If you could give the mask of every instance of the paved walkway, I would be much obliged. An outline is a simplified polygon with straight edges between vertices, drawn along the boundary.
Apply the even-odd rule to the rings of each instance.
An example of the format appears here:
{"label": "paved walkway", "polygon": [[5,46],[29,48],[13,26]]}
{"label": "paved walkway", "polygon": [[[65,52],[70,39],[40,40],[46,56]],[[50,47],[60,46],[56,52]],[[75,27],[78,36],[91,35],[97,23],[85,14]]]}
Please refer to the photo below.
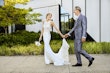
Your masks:
{"label": "paved walkway", "polygon": [[81,67],[72,67],[71,65],[76,63],[75,55],[70,55],[70,60],[71,64],[69,65],[62,66],[58,67],[53,65],[54,64],[46,65],[45,65],[44,61],[44,57],[43,55],[37,56],[0,56],[0,73],[110,73],[110,54],[108,55],[102,54],[98,55],[98,54],[96,55],[92,54],[93,58],[94,56],[95,58],[94,64],[90,67],[87,67],[88,63],[88,61],[83,57],[82,56],[83,66]]}

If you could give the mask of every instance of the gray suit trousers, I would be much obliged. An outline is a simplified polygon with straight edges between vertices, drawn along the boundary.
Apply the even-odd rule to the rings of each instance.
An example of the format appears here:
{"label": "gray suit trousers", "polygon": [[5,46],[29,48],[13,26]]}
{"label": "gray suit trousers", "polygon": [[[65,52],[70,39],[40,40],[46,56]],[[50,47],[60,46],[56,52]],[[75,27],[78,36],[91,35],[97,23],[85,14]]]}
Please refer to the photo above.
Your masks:
{"label": "gray suit trousers", "polygon": [[76,57],[77,58],[77,62],[78,64],[82,64],[81,58],[81,54],[90,61],[92,58],[86,51],[82,49],[82,44],[81,40],[76,39],[78,40],[75,39],[74,45]]}

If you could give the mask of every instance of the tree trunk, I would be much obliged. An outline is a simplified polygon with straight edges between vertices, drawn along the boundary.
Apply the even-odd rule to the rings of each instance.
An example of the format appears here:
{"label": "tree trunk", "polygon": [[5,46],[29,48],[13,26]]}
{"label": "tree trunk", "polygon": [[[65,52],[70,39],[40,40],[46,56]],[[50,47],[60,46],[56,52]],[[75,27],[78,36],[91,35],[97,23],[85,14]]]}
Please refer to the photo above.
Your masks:
{"label": "tree trunk", "polygon": [[6,36],[8,32],[7,31],[7,27],[4,27],[5,33]]}

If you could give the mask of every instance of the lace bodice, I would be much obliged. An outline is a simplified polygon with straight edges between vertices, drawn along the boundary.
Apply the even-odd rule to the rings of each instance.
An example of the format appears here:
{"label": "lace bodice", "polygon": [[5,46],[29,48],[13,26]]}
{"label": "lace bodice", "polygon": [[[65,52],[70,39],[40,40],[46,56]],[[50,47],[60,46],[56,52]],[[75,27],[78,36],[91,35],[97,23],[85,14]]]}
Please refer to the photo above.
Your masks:
{"label": "lace bodice", "polygon": [[44,26],[44,33],[50,33],[51,29],[51,23],[50,22],[52,21],[46,21],[45,19],[44,23],[43,28]]}

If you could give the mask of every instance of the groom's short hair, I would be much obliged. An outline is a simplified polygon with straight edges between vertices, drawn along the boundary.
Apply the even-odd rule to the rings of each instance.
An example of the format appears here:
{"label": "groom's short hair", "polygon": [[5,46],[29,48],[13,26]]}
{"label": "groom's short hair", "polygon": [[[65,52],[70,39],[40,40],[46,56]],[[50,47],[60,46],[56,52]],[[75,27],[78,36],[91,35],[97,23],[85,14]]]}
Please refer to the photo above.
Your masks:
{"label": "groom's short hair", "polygon": [[79,6],[75,6],[75,9],[80,11],[81,13],[81,8]]}

